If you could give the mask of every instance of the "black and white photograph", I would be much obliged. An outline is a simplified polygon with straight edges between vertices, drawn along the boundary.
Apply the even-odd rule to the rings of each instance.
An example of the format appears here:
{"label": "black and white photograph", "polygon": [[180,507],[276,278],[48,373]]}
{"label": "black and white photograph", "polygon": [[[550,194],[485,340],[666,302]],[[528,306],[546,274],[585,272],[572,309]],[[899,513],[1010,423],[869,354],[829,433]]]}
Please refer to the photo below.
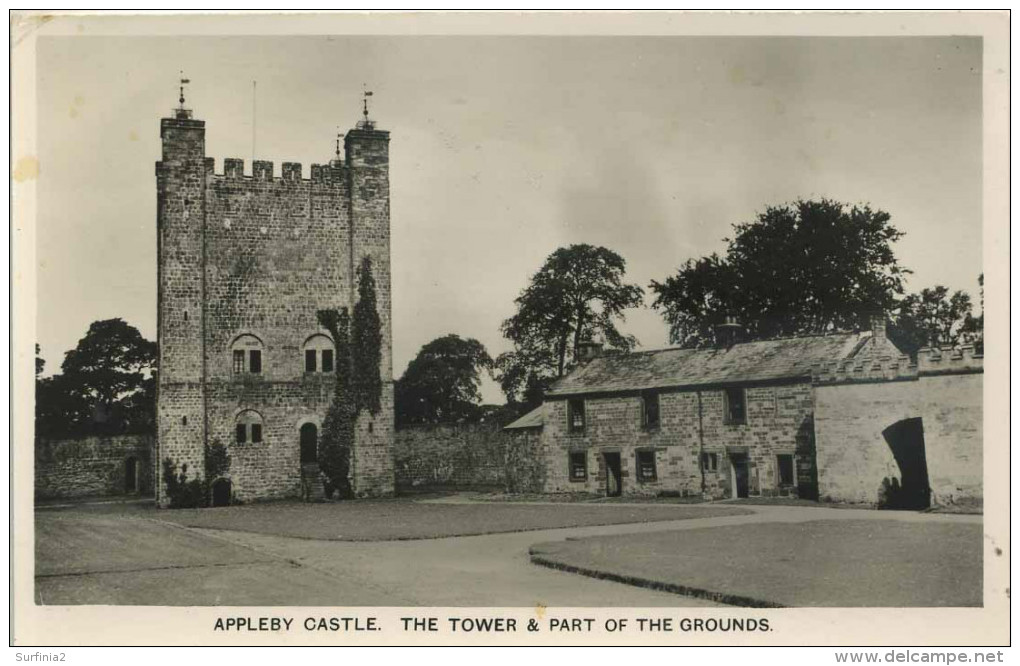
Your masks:
{"label": "black and white photograph", "polygon": [[[1008,13],[824,18],[822,28],[708,14],[593,14],[487,17],[478,30],[441,29],[443,16],[19,14],[12,19],[12,172],[16,367],[25,370],[12,443],[15,605],[23,611],[11,642],[128,645],[135,636],[90,634],[101,616],[191,618],[187,637],[145,626],[147,644],[257,641],[296,644],[355,636],[401,644],[442,632],[450,642],[554,643],[1009,644],[1008,281],[1007,137]],[[612,610],[645,609],[611,632]],[[67,624],[43,626],[59,610]]]}

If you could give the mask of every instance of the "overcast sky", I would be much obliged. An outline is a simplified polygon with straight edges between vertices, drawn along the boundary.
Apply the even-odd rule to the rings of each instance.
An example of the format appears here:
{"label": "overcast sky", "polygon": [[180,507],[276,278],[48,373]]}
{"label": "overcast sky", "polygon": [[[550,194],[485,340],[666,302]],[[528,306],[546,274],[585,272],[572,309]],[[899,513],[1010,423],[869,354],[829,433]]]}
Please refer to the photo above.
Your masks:
{"label": "overcast sky", "polygon": [[[207,156],[244,158],[248,173],[252,154],[252,80],[258,80],[256,159],[301,162],[305,166],[330,160],[338,124],[345,131],[359,119],[362,84],[373,90],[372,115],[391,135],[392,245],[395,373],[399,376],[421,345],[447,332],[479,339],[494,356],[508,348],[498,331],[528,279],[556,247],[581,242],[607,246],[626,258],[628,279],[643,286],[666,277],[687,259],[723,249],[732,224],[750,220],[767,205],[821,196],[883,208],[906,235],[894,248],[902,264],[912,269],[910,290],[940,284],[976,294],[981,270],[981,41],[975,38],[441,37],[290,37],[162,38],[41,37],[37,54],[39,123],[38,338],[50,373],[95,320],[121,316],[152,340],[156,337],[156,198],[154,164],[160,157],[159,122],[176,104],[178,70],[189,76],[188,105],[206,124]],[[623,328],[649,349],[667,344],[667,328],[657,311],[632,311]],[[502,401],[491,382],[484,393],[488,401]]]}

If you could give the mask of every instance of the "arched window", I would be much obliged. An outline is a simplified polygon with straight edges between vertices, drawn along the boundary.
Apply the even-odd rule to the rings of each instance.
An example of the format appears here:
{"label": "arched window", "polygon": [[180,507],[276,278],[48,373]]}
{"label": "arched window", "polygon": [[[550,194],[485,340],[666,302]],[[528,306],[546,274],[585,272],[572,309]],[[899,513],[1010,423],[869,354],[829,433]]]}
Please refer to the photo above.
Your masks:
{"label": "arched window", "polygon": [[307,339],[303,345],[304,369],[305,373],[330,373],[334,372],[334,343],[327,335],[317,334]]}
{"label": "arched window", "polygon": [[263,420],[261,415],[253,410],[244,410],[235,419],[236,443],[259,443],[263,441]]}
{"label": "arched window", "polygon": [[244,374],[261,374],[263,365],[263,343],[256,337],[249,334],[244,334],[235,339],[231,346],[232,356],[232,370],[235,375]]}

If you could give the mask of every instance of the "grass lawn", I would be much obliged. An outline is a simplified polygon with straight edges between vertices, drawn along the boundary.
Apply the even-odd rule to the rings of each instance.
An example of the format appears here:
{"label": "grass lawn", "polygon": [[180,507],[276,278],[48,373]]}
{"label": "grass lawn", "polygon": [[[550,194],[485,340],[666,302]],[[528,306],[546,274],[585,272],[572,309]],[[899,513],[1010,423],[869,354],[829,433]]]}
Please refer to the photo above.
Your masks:
{"label": "grass lawn", "polygon": [[580,573],[742,605],[904,607],[976,606],[982,605],[982,525],[970,523],[912,522],[875,519],[814,521],[799,523],[764,523],[663,532],[587,538],[534,545],[531,550],[533,562]]}
{"label": "grass lawn", "polygon": [[396,499],[392,500],[367,500],[314,504],[291,502],[262,503],[231,507],[184,510],[151,511],[150,517],[191,527],[244,531],[312,539],[356,541],[375,541],[421,539],[613,524],[652,522],[747,514],[747,510],[731,507],[647,506],[626,506],[571,504],[556,507],[507,503],[486,503],[456,504],[424,503]]}

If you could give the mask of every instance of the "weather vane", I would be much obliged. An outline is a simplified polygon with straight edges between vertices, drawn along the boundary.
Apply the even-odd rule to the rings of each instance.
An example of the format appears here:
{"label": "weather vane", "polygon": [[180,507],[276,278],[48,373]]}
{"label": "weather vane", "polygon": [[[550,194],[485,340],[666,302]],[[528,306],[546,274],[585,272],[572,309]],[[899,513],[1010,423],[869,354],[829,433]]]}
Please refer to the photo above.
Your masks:
{"label": "weather vane", "polygon": [[184,77],[183,70],[181,70],[180,72],[179,101],[181,110],[184,108],[185,99],[184,92],[184,88],[185,84],[189,84],[190,80]]}
{"label": "weather vane", "polygon": [[363,113],[365,121],[368,122],[369,118],[368,103],[368,98],[372,96],[374,92],[367,90],[367,85],[363,95]]}

